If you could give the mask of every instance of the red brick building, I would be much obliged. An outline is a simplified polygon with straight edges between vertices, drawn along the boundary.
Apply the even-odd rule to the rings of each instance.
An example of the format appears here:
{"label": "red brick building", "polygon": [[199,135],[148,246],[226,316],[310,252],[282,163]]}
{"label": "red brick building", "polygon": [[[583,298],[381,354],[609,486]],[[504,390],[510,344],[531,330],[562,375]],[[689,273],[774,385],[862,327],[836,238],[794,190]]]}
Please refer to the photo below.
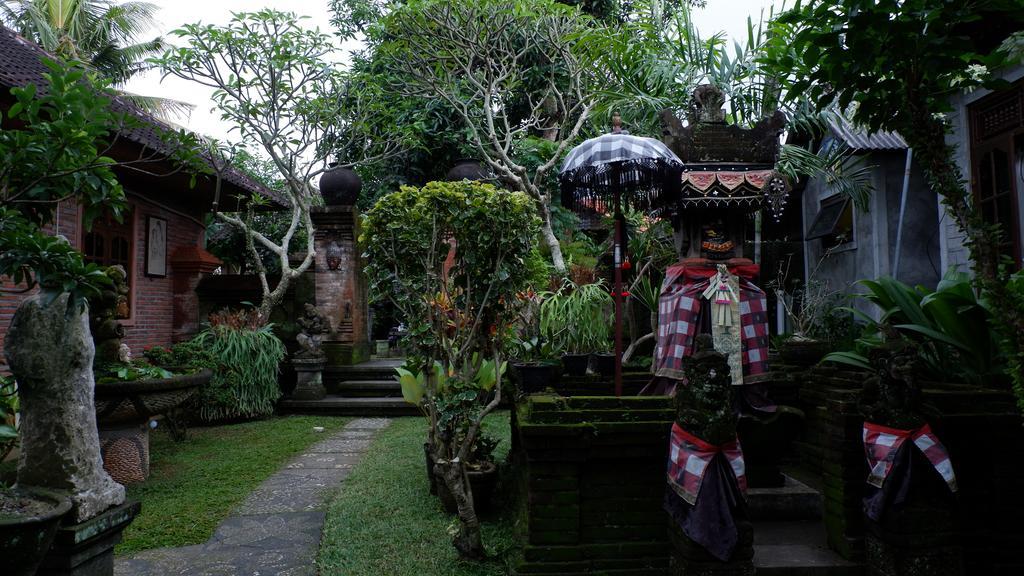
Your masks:
{"label": "red brick building", "polygon": [[[138,118],[144,126],[121,131],[109,155],[117,161],[146,157],[145,173],[120,169],[118,175],[127,196],[130,210],[122,223],[100,217],[89,232],[82,225],[82,214],[74,200],[61,203],[51,229],[53,233],[62,235],[90,261],[105,265],[122,264],[129,273],[130,313],[122,322],[126,329],[126,343],[137,353],[146,347],[169,344],[194,334],[199,328],[198,302],[194,290],[202,275],[213,272],[220,262],[205,250],[205,221],[213,206],[215,181],[211,176],[199,175],[194,186],[189,186],[193,174],[180,171],[167,160],[168,144],[161,139],[158,129],[169,130],[168,126],[124,99],[115,98],[111,108]],[[0,27],[0,111],[6,111],[13,101],[9,88],[33,84],[45,91],[43,57],[54,58],[37,46],[5,28]],[[219,206],[222,210],[237,210],[237,198],[256,193],[274,197],[272,193],[242,173],[230,170],[222,182]],[[1,293],[0,298],[0,369],[4,368],[2,341],[15,311],[26,294]],[[8,290],[14,286],[6,281],[2,286]],[[1,127],[5,130],[13,128],[5,123]]]}

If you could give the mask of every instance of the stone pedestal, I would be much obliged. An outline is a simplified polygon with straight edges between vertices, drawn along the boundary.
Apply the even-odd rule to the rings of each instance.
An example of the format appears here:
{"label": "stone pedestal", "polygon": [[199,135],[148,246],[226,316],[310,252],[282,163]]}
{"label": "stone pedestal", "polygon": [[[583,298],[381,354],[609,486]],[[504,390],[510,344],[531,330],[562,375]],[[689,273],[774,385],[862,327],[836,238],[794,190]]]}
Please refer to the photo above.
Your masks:
{"label": "stone pedestal", "polygon": [[111,429],[100,429],[99,436],[104,468],[117,483],[124,484],[130,484],[142,482],[148,477],[149,467],[149,427],[148,422],[140,425]]}
{"label": "stone pedestal", "polygon": [[690,539],[679,527],[677,523],[669,520],[669,535],[672,549],[671,554],[669,575],[674,576],[752,576],[756,573],[752,563],[753,554],[753,527],[749,521],[737,521],[738,543],[729,562],[724,562],[711,555],[699,544]]}
{"label": "stone pedestal", "polygon": [[315,304],[330,320],[330,332],[324,339],[322,346],[328,365],[349,365],[359,363],[370,359],[370,345],[368,337],[366,291],[362,274],[359,251],[356,242],[358,235],[358,212],[354,206],[333,206],[313,207],[311,214],[315,229],[314,239],[316,252],[315,267]]}
{"label": "stone pedestal", "polygon": [[59,527],[52,546],[43,561],[36,576],[114,576],[114,548],[121,540],[123,531],[140,512],[141,506],[139,502],[129,500],[122,504],[109,509],[90,519],[76,524],[63,525]]}
{"label": "stone pedestal", "polygon": [[303,400],[316,400],[324,398],[326,392],[322,378],[322,372],[326,362],[324,358],[296,358],[292,360],[292,365],[296,373],[296,385],[292,394],[292,399]]}

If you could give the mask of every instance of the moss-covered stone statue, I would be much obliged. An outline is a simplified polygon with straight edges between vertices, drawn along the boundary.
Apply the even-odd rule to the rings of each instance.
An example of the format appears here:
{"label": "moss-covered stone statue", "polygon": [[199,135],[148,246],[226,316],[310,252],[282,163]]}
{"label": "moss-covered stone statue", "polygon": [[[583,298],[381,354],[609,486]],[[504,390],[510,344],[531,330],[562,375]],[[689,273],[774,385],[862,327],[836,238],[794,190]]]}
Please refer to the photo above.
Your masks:
{"label": "moss-covered stone statue", "polygon": [[330,331],[329,319],[317,308],[313,304],[307,303],[304,306],[304,314],[295,321],[301,330],[296,337],[299,348],[295,358],[312,359],[324,359],[322,348],[323,335]]}
{"label": "moss-covered stone statue", "polygon": [[89,319],[90,329],[95,346],[97,363],[124,362],[128,360],[126,351],[122,346],[122,340],[125,336],[125,330],[120,321],[128,318],[130,314],[128,295],[129,291],[126,271],[121,265],[106,267],[104,272],[111,281],[111,285],[89,300]]}
{"label": "moss-covered stone statue", "polygon": [[865,420],[863,436],[870,469],[864,499],[865,525],[866,573],[873,576],[896,574],[911,576],[958,576],[965,573],[961,538],[957,520],[955,492],[957,488],[953,462],[935,431],[930,428],[923,415],[921,386],[918,379],[922,366],[919,344],[890,332],[884,342],[868,354],[876,375],[865,383],[861,405]]}
{"label": "moss-covered stone statue", "polygon": [[743,492],[745,485],[744,463],[736,435],[737,417],[730,368],[726,357],[714,349],[712,337],[706,333],[696,336],[694,354],[684,361],[683,369],[686,381],[675,389],[676,423],[673,427],[668,466],[668,479],[664,507],[670,516],[669,532],[672,545],[670,572],[673,576],[712,575],[749,576],[753,574],[753,528],[747,517]]}
{"label": "moss-covered stone statue", "polygon": [[737,417],[734,404],[734,392],[727,358],[715,350],[711,334],[696,335],[694,354],[685,360],[683,370],[688,384],[676,388],[675,402],[677,413],[677,421],[683,429],[713,445],[718,445],[735,440]]}
{"label": "moss-covered stone statue", "polygon": [[869,361],[875,369],[875,375],[865,382],[861,403],[861,411],[866,421],[898,429],[916,429],[925,423],[921,413],[921,392],[918,376],[923,370],[920,354],[920,347],[910,340],[889,334],[883,344],[871,350],[868,355]]}

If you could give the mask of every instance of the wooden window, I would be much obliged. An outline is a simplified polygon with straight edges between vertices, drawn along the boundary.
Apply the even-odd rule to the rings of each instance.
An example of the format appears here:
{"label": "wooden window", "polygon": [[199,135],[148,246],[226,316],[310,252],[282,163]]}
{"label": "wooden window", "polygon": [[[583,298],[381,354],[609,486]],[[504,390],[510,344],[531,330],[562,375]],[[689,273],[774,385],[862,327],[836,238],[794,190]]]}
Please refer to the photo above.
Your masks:
{"label": "wooden window", "polygon": [[[125,269],[129,291],[133,290],[134,278],[133,252],[134,242],[133,213],[129,212],[123,215],[123,221],[119,222],[111,216],[102,216],[93,221],[91,229],[86,231],[83,225],[83,232],[82,252],[86,262],[105,266],[120,265]],[[122,319],[128,319],[131,315],[130,307],[132,299],[129,293],[128,302],[129,309],[127,314],[121,314]]]}
{"label": "wooden window", "polygon": [[1020,194],[1022,190],[1024,169],[1024,106],[1024,83],[1018,82],[1013,88],[988,96],[971,106],[972,177],[971,181],[972,195],[985,223],[999,225],[1003,233],[1000,250],[1020,267],[1021,259],[1020,216]]}
{"label": "wooden window", "polygon": [[851,243],[855,240],[854,231],[853,204],[849,198],[838,194],[821,201],[820,209],[811,224],[806,235],[807,240],[821,238],[824,249],[830,249]]}

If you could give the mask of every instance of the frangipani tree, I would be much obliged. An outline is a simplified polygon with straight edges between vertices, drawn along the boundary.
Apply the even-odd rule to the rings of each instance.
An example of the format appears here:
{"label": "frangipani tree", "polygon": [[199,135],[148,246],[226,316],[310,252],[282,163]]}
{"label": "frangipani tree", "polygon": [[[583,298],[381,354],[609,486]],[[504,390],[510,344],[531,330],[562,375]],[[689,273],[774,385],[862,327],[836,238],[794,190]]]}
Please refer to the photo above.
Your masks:
{"label": "frangipani tree", "polygon": [[[283,297],[293,279],[305,272],[314,261],[315,250],[310,208],[319,202],[319,193],[312,183],[326,168],[326,158],[333,148],[336,128],[364,122],[363,107],[367,102],[349,85],[347,75],[330,60],[336,49],[329,35],[302,27],[301,18],[292,13],[265,9],[257,12],[237,13],[226,26],[190,24],[172,33],[186,43],[153,61],[167,74],[193,81],[214,89],[214,99],[223,119],[231,123],[241,140],[259,146],[279,173],[283,184],[281,201],[289,207],[291,219],[279,238],[271,238],[252,227],[252,210],[259,198],[252,198],[248,215],[217,213],[217,217],[245,231],[248,251],[261,279],[262,297],[259,309],[265,320]],[[367,137],[347,165],[384,159],[399,147],[396,139]],[[272,287],[256,245],[275,255],[280,264],[280,281]],[[233,163],[230,149],[213,150],[219,170]],[[288,257],[297,248],[306,254],[296,267],[291,264]],[[305,229],[306,246],[294,247],[292,242],[300,229]],[[348,131],[352,139],[360,131]]]}
{"label": "frangipani tree", "polygon": [[[542,234],[556,270],[563,273],[566,268],[559,242],[552,229],[550,204],[555,190],[545,185],[545,180],[580,134],[598,103],[594,87],[606,79],[599,65],[585,48],[588,36],[599,32],[592,19],[573,8],[548,0],[509,3],[495,0],[469,0],[458,2],[424,0],[410,2],[383,18],[379,30],[387,36],[381,47],[407,82],[394,88],[412,96],[438,98],[454,109],[481,159],[511,189],[523,192],[533,199],[542,222]],[[528,136],[544,137],[554,143],[552,153],[540,164],[530,168],[517,155],[517,146]]]}
{"label": "frangipani tree", "polygon": [[407,398],[421,406],[429,421],[428,446],[457,505],[461,527],[453,542],[462,556],[482,558],[484,551],[466,466],[483,420],[501,400],[502,336],[518,317],[514,312],[518,293],[526,287],[530,274],[526,261],[540,224],[531,199],[522,193],[500,190],[489,184],[465,181],[428,183],[424,188],[407,187],[381,198],[365,216],[360,240],[364,247],[371,298],[391,301],[409,324],[409,343],[415,348],[409,362],[422,374],[420,390],[413,392],[402,386]]}

